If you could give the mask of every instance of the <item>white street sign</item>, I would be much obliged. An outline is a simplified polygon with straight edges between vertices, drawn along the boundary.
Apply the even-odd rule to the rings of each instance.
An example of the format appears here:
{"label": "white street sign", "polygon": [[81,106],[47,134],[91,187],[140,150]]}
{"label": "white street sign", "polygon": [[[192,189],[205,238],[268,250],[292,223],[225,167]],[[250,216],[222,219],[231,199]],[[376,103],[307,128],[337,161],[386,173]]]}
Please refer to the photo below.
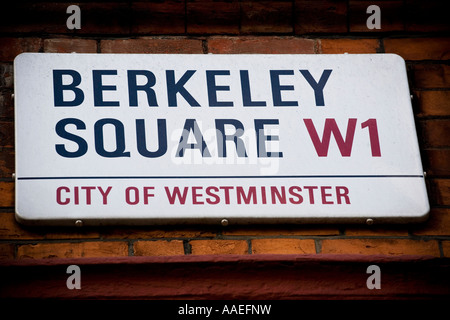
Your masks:
{"label": "white street sign", "polygon": [[342,55],[159,55],[137,54],[66,54],[26,53],[18,56],[15,61],[16,183],[16,216],[19,221],[27,224],[70,225],[197,223],[244,223],[367,222],[416,222],[426,218],[429,207],[410,98],[405,63],[399,56],[390,54]]}

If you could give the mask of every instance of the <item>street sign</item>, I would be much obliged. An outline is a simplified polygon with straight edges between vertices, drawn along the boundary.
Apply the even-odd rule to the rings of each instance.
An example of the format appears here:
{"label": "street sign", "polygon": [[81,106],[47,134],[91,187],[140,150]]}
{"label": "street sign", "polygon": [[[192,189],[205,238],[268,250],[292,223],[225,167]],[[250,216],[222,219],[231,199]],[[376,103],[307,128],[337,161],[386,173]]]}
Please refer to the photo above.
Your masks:
{"label": "street sign", "polygon": [[429,206],[412,110],[404,59],[391,54],[325,55],[229,55],[71,54],[25,53],[15,58],[16,216],[21,223],[49,225],[74,225],[201,223],[243,224],[256,223],[412,222],[425,220]]}

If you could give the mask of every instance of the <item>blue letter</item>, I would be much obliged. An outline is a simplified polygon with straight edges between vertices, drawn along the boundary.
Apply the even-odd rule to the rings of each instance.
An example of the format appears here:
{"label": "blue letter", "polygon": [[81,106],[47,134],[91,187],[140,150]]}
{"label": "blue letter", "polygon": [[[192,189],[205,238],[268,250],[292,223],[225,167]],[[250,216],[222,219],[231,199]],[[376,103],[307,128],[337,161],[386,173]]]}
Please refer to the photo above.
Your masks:
{"label": "blue letter", "polygon": [[249,106],[256,106],[254,107],[261,106],[266,106],[266,102],[264,101],[252,101],[251,96],[251,94],[249,80],[248,70],[240,70],[241,82],[242,93],[243,101],[243,105],[244,107]]}
{"label": "blue letter", "polygon": [[63,157],[72,158],[81,157],[87,152],[88,146],[84,139],[76,135],[70,133],[66,131],[65,127],[69,124],[75,125],[77,130],[85,130],[86,128],[85,123],[79,119],[73,118],[67,118],[59,121],[56,125],[55,129],[57,134],[61,137],[68,140],[75,142],[78,146],[78,150],[73,152],[67,151],[63,144],[59,144],[55,145],[56,152]]}
{"label": "blue letter", "polygon": [[227,101],[217,101],[217,96],[216,91],[229,91],[231,87],[227,86],[217,86],[215,82],[215,76],[218,75],[230,75],[230,71],[226,70],[221,70],[211,71],[207,70],[206,72],[207,80],[208,94],[209,106],[212,107],[226,107],[233,106],[233,102]]}
{"label": "blue letter", "polygon": [[304,77],[308,82],[313,89],[315,94],[316,106],[325,106],[324,102],[323,89],[332,71],[328,69],[323,71],[322,75],[318,83],[317,83],[308,70],[300,70],[300,71]]}
{"label": "blue letter", "polygon": [[119,106],[119,101],[103,101],[103,96],[102,92],[107,90],[114,91],[116,90],[116,86],[112,85],[102,85],[102,75],[117,75],[117,70],[93,70],[93,78],[94,100],[94,106]]}
{"label": "blue letter", "polygon": [[186,71],[184,75],[180,79],[178,82],[175,82],[174,70],[166,70],[166,74],[167,90],[169,107],[177,107],[177,93],[180,93],[184,98],[190,105],[190,106],[199,107],[200,105],[184,87],[186,83],[192,76],[196,71],[194,70],[190,70]]}
{"label": "blue letter", "polygon": [[142,156],[150,158],[154,158],[159,157],[165,154],[167,150],[167,140],[166,119],[157,119],[158,133],[158,150],[153,152],[147,150],[146,144],[145,125],[144,119],[136,119],[136,123],[137,145],[138,151]]}
{"label": "blue letter", "polygon": [[[138,106],[138,96],[137,91],[144,91],[147,96],[148,106],[158,106],[157,103],[156,95],[153,89],[150,88],[156,84],[156,79],[153,73],[147,70],[128,70],[128,81],[129,101],[130,107]],[[137,85],[137,75],[144,75],[147,79],[147,83],[143,85]]]}
{"label": "blue letter", "polygon": [[[124,127],[121,121],[116,119],[108,118],[97,120],[94,126],[95,143],[95,147],[98,154],[104,157],[130,157],[130,152],[125,152],[125,142]],[[107,124],[112,124],[115,128],[116,146],[116,150],[112,151],[108,151],[104,149],[104,144],[103,127]]]}
{"label": "blue letter", "polygon": [[[81,82],[81,75],[77,71],[73,70],[53,70],[53,75],[54,97],[54,103],[55,107],[68,106],[77,106],[81,104],[84,99],[84,95],[82,90],[77,87]],[[74,100],[70,101],[64,101],[63,94],[63,90],[69,90],[74,92],[75,96]],[[72,83],[64,85],[62,82],[63,75],[70,75],[72,78]]]}
{"label": "blue letter", "polygon": [[286,90],[294,90],[294,86],[288,85],[281,85],[280,82],[279,76],[282,75],[293,75],[295,71],[291,70],[270,70],[270,73],[272,89],[273,100],[274,106],[298,106],[298,102],[296,101],[283,101],[281,95],[281,91]]}

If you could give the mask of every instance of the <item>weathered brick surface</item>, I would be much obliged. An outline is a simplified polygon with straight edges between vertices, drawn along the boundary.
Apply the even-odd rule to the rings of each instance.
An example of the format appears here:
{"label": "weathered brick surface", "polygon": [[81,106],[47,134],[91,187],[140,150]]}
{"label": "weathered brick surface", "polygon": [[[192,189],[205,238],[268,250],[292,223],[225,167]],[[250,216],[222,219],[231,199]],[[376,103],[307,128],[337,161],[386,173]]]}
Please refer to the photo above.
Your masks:
{"label": "weathered brick surface", "polygon": [[425,157],[424,166],[427,174],[432,175],[450,175],[450,149],[429,149],[424,151]]}
{"label": "weathered brick surface", "polygon": [[64,243],[43,243],[19,245],[17,249],[17,259],[31,258],[35,259],[58,258],[104,257],[127,256],[128,254],[128,244],[125,242],[114,242],[99,241],[95,242],[86,242]]}
{"label": "weathered brick surface", "polygon": [[416,95],[419,100],[418,102],[419,108],[418,116],[450,116],[450,91],[417,91]]}
{"label": "weathered brick surface", "polygon": [[38,52],[41,47],[41,39],[37,38],[17,38],[5,37],[7,38],[0,37],[0,62],[12,62],[17,55],[24,52]]}
{"label": "weathered brick surface", "polygon": [[71,52],[80,53],[97,53],[97,40],[83,39],[61,38],[57,38],[55,39],[45,39],[43,44],[44,48],[44,52],[59,53],[73,53]]}
{"label": "weathered brick surface", "polygon": [[155,256],[176,255],[184,255],[184,250],[183,241],[178,240],[174,240],[170,241],[161,240],[159,241],[138,241],[134,243],[134,256]]}
{"label": "weathered brick surface", "polygon": [[433,205],[437,205],[450,206],[450,179],[434,179],[430,181],[431,191],[430,200]]}
{"label": "weathered brick surface", "polygon": [[351,54],[368,53],[376,53],[379,47],[379,43],[378,39],[321,39],[320,42],[321,53],[328,54],[338,54],[347,53]]}
{"label": "weathered brick surface", "polygon": [[104,53],[176,53],[203,53],[202,40],[190,39],[182,37],[177,37],[175,38],[150,38],[128,39],[105,40],[101,40],[101,52]]}
{"label": "weathered brick surface", "polygon": [[329,235],[339,235],[339,230],[337,226],[321,225],[317,226],[313,225],[309,226],[302,225],[300,226],[275,226],[263,227],[259,226],[253,227],[228,227],[221,232],[223,236],[293,236],[306,236]]}
{"label": "weathered brick surface", "polygon": [[190,240],[191,249],[191,253],[196,255],[221,254],[248,254],[248,246],[247,241],[243,240]]}
{"label": "weathered brick surface", "polygon": [[73,228],[67,228],[56,227],[52,228],[40,227],[26,227],[18,223],[16,220],[13,212],[0,213],[0,240],[61,240],[72,239],[70,240],[79,239],[96,239],[100,238],[99,232],[93,229]]}
{"label": "weathered brick surface", "polygon": [[450,88],[450,65],[440,64],[414,64],[410,70],[409,75],[412,80],[414,87],[419,88]]}
{"label": "weathered brick surface", "polygon": [[293,33],[293,1],[240,1],[241,12],[240,29],[241,33]]}
{"label": "weathered brick surface", "polygon": [[8,147],[2,148],[0,146],[0,178],[7,178],[7,179],[11,178],[13,173],[14,173],[15,163],[14,165],[15,157],[15,153],[13,148]]}
{"label": "weathered brick surface", "polygon": [[316,252],[315,244],[314,240],[308,239],[272,239],[256,239],[252,240],[252,253],[255,254],[315,254]]}
{"label": "weathered brick surface", "polygon": [[347,32],[347,1],[343,0],[321,0],[319,1],[295,0],[295,33],[298,34],[321,33],[343,33]]}
{"label": "weathered brick surface", "polygon": [[14,192],[15,188],[14,182],[4,181],[0,181],[0,207],[13,207],[15,202],[14,196]]}
{"label": "weathered brick surface", "polygon": [[227,1],[221,0],[216,1],[210,0],[188,0],[186,4],[187,18],[187,32],[191,34],[235,34],[239,33],[239,29],[240,9],[238,0],[231,0]]}
{"label": "weathered brick surface", "polygon": [[442,241],[442,245],[443,253],[444,257],[450,257],[450,241]]}
{"label": "weathered brick surface", "polygon": [[406,60],[446,60],[450,59],[450,38],[394,38],[384,39],[384,47],[386,53],[395,53],[400,55]]}
{"label": "weathered brick surface", "polygon": [[450,119],[443,118],[445,119],[433,119],[420,121],[417,123],[421,130],[422,134],[422,139],[423,146],[428,148],[433,147],[450,147],[450,139],[448,139],[450,132]]}
{"label": "weathered brick surface", "polygon": [[13,244],[4,243],[0,243],[0,261],[3,259],[13,259],[14,257],[14,255],[15,249]]}
{"label": "weathered brick surface", "polygon": [[133,2],[131,5],[131,33],[144,34],[181,34],[185,32],[185,1],[165,1]]}
{"label": "weathered brick surface", "polygon": [[321,253],[338,254],[373,254],[396,255],[430,255],[439,257],[440,255],[439,246],[437,240],[429,240],[393,239],[327,239],[322,240],[321,249]]}
{"label": "weathered brick surface", "polygon": [[450,228],[450,208],[433,208],[430,213],[429,219],[424,223],[418,225],[414,225],[410,227],[411,231],[414,235],[420,235],[425,236],[423,235],[440,236],[448,236]]}
{"label": "weathered brick surface", "polygon": [[308,54],[315,53],[315,41],[310,39],[291,37],[270,37],[266,36],[260,37],[248,36],[250,37],[213,37],[208,40],[208,53],[229,54],[240,54],[251,53],[270,54],[303,53]]}

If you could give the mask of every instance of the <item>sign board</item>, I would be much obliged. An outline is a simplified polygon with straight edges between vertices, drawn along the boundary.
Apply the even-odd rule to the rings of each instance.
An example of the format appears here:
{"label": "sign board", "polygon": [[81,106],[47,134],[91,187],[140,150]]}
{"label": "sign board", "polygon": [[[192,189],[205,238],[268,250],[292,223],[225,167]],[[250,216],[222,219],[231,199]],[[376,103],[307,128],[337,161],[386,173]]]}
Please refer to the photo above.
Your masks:
{"label": "sign board", "polygon": [[196,223],[244,223],[367,222],[408,222],[424,220],[429,207],[412,110],[404,59],[391,54],[343,55],[159,55],[137,54],[65,54],[25,53],[15,58],[16,188],[16,216],[23,224],[72,225]]}

